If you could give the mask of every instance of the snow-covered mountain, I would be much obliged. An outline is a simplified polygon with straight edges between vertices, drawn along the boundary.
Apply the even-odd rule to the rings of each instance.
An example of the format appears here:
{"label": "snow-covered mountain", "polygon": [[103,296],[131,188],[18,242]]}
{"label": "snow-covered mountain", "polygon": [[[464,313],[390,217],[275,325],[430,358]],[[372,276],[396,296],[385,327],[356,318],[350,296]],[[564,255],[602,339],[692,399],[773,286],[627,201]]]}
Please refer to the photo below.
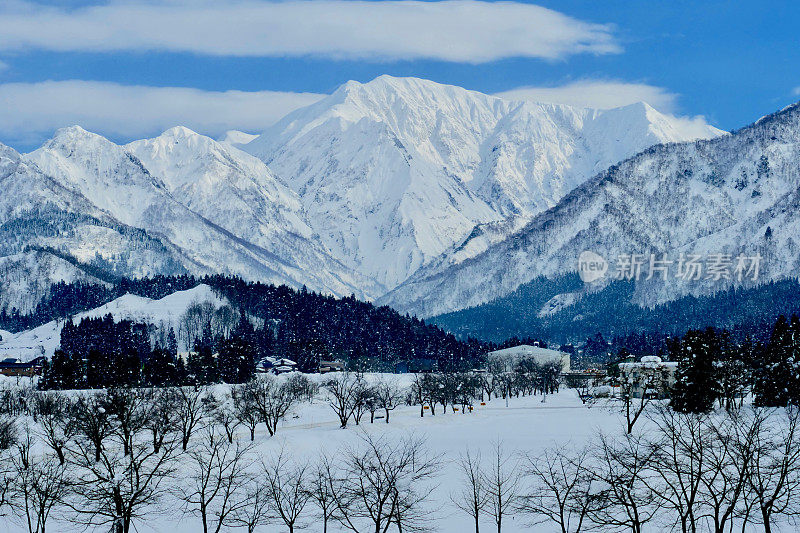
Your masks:
{"label": "snow-covered mountain", "polygon": [[96,267],[112,275],[140,276],[161,273],[185,273],[171,250],[161,242],[137,228],[124,224],[96,206],[79,191],[65,186],[44,173],[12,149],[0,144],[0,276],[0,307],[15,308],[26,313],[44,296],[51,283],[59,280],[101,282],[84,267]]}
{"label": "snow-covered mountain", "polygon": [[[721,134],[711,126],[685,131],[681,122],[640,104],[605,111],[513,101],[419,79],[382,76],[368,83],[348,82],[324,100],[294,112],[257,137],[233,130],[217,141],[178,126],[161,135],[122,146],[75,126],[63,129],[41,147],[24,157],[0,145],[0,179],[6,180],[0,203],[0,259],[14,285],[0,283],[0,304],[29,308],[38,297],[22,302],[20,294],[41,294],[52,280],[96,279],[99,274],[134,276],[157,274],[220,272],[342,295],[353,293],[367,299],[377,298],[423,268],[465,261],[502,242],[591,176],[612,164],[654,144]],[[46,266],[31,268],[32,260]]]}
{"label": "snow-covered mountain", "polygon": [[[712,254],[762,255],[760,281],[798,275],[800,261],[800,103],[733,133],[713,140],[655,146],[605,171],[574,190],[553,208],[541,214],[509,238],[484,247],[478,255],[456,263],[445,255],[420,270],[407,282],[380,300],[403,310],[429,315],[476,305],[507,294],[538,276],[550,276],[576,271],[579,253],[589,249],[612,261],[624,254],[664,254],[676,261],[682,252],[707,257]],[[637,283],[635,302],[645,305],[671,300],[682,294],[705,294],[730,285],[734,280],[662,281],[659,277]]]}
{"label": "snow-covered mountain", "polygon": [[336,261],[311,239],[311,231],[303,221],[299,203],[292,193],[280,185],[262,163],[249,155],[183,128],[173,128],[156,139],[140,141],[124,147],[76,126],[59,130],[55,137],[24,158],[41,171],[122,223],[141,229],[170,248],[185,270],[194,273],[227,273],[274,283],[284,283],[297,287],[305,284],[310,288],[342,295],[353,293],[369,297],[371,285]]}
{"label": "snow-covered mountain", "polygon": [[603,111],[558,105],[508,101],[481,93],[419,79],[382,76],[368,83],[349,82],[325,99],[290,114],[242,148],[262,159],[299,194],[313,227],[328,248],[339,251],[344,262],[390,288],[396,286],[423,265],[462,242],[477,225],[505,222],[511,217],[528,218],[555,205],[569,191],[595,173],[656,143],[684,141],[698,134],[709,138],[722,133],[710,126],[687,135],[678,122],[643,104]]}

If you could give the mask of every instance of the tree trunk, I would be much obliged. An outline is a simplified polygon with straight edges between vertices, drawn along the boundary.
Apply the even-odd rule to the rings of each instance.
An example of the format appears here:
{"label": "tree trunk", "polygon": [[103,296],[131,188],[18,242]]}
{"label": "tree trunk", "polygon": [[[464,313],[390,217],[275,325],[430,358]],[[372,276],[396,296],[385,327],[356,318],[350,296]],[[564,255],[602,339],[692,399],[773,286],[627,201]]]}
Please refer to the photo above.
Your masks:
{"label": "tree trunk", "polygon": [[761,512],[762,510],[762,521],[764,529],[764,533],[771,533],[770,513],[767,509],[762,507]]}

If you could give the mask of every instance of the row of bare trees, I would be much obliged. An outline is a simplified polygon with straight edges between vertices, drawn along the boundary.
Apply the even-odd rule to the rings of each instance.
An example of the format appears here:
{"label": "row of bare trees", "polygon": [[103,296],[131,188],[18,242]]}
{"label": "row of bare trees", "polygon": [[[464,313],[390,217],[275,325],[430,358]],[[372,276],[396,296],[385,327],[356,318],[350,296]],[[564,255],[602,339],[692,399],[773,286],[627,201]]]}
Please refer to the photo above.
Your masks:
{"label": "row of bare trees", "polygon": [[109,529],[115,533],[128,533],[142,521],[177,508],[199,520],[204,533],[242,529],[250,533],[265,525],[278,525],[291,532],[320,522],[325,532],[332,521],[347,530],[385,532],[392,527],[408,531],[422,530],[428,513],[426,505],[441,459],[428,454],[421,440],[410,437],[399,439],[361,435],[356,445],[341,448],[334,453],[321,453],[315,462],[293,456],[284,448],[267,457],[257,454],[252,442],[230,439],[222,424],[209,422],[196,431],[197,435],[183,451],[183,436],[178,432],[168,433],[155,450],[144,424],[131,423],[126,431],[117,423],[100,438],[81,429],[64,441],[59,455],[52,447],[46,429],[30,420],[21,419],[7,426],[9,435],[0,459],[0,511],[14,515],[31,533],[45,533],[52,515],[84,526]]}
{"label": "row of bare trees", "polygon": [[471,451],[463,454],[459,462],[462,478],[461,490],[451,496],[454,503],[474,520],[475,532],[479,533],[480,519],[491,519],[499,533],[504,521],[521,514],[532,524],[547,523],[552,530],[568,533],[587,531],[627,531],[631,532],[679,530],[683,533],[747,531],[756,528],[769,533],[779,524],[791,523],[800,514],[800,414],[796,408],[773,410],[745,410],[714,415],[677,413],[665,407],[648,411],[649,429],[639,434],[625,433],[616,437],[601,436],[589,446],[574,448],[560,446],[536,455],[505,453],[498,443],[488,461]]}
{"label": "row of bare trees", "polygon": [[332,522],[355,533],[367,531],[382,533],[395,526],[399,531],[422,531],[431,510],[426,505],[441,460],[427,453],[421,440],[410,437],[398,440],[361,434],[357,445],[339,449],[333,454],[321,453],[315,462],[294,458],[285,448],[267,458],[252,453],[252,445],[241,445],[210,434],[189,452],[189,464],[180,495],[185,510],[201,519],[204,533],[220,531],[227,528],[242,528],[251,533],[262,525],[279,524],[290,532],[308,527],[312,523],[320,524],[324,533]]}

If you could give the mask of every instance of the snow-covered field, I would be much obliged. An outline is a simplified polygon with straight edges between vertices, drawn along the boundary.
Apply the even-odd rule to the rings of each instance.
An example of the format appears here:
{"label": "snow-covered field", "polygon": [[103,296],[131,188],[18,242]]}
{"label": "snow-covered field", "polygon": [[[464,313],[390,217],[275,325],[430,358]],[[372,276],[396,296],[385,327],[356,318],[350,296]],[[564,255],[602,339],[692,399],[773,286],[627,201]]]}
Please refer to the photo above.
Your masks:
{"label": "snow-covered field", "polygon": [[[421,419],[418,406],[402,406],[391,413],[389,425],[381,419],[370,425],[368,413],[358,427],[351,423],[346,429],[341,429],[333,411],[321,398],[303,404],[281,424],[276,436],[269,438],[262,424],[257,431],[254,453],[268,456],[284,447],[295,457],[313,460],[323,451],[333,454],[342,446],[357,444],[362,432],[398,439],[411,435],[423,438],[430,453],[442,456],[441,468],[431,502],[430,526],[441,533],[460,533],[472,530],[471,519],[456,508],[450,501],[450,494],[460,486],[459,473],[455,461],[468,446],[472,452],[480,450],[487,458],[498,439],[508,451],[536,452],[552,446],[580,445],[586,442],[600,431],[615,432],[621,428],[617,412],[602,406],[587,407],[581,404],[573,390],[563,390],[558,394],[548,396],[545,402],[538,396],[511,399],[507,408],[504,399],[494,399],[485,406],[476,405],[472,413],[437,412],[436,416],[427,415]],[[155,514],[145,522],[138,522],[139,532],[153,532],[192,533],[201,530],[199,520],[181,513],[178,502],[172,504],[167,500],[167,513]],[[552,532],[552,526],[527,527],[524,516],[508,518],[502,530],[508,533],[527,531]],[[25,531],[23,525],[8,517],[1,517],[0,533]],[[69,532],[82,530],[77,525],[54,520],[47,530]],[[314,510],[309,507],[309,531],[322,530],[312,517]],[[236,438],[246,441],[250,438],[246,428],[239,428]],[[283,531],[276,523],[258,531]],[[410,381],[410,376],[392,376],[403,384]],[[484,526],[489,531],[494,529],[487,515]],[[330,531],[338,531],[334,525]]]}
{"label": "snow-covered field", "polygon": [[[521,454],[536,456],[547,450],[571,450],[597,443],[600,434],[619,438],[624,432],[624,418],[618,400],[598,399],[592,404],[583,405],[574,390],[563,387],[560,392],[544,397],[540,395],[505,399],[496,398],[483,405],[476,403],[473,412],[441,412],[441,406],[434,417],[428,411],[421,419],[419,406],[402,406],[391,412],[389,425],[381,418],[370,424],[368,412],[358,426],[351,421],[346,429],[341,429],[335,414],[321,394],[312,401],[299,404],[280,424],[275,436],[269,437],[263,424],[259,424],[251,453],[253,459],[273,457],[283,450],[298,462],[314,464],[322,454],[335,458],[340,450],[363,447],[364,436],[382,437],[390,442],[399,442],[409,437],[423,439],[426,453],[437,458],[440,468],[432,483],[433,491],[425,503],[427,528],[442,533],[464,533],[474,531],[473,519],[453,505],[452,497],[465,488],[458,462],[464,451],[480,452],[486,468],[499,442],[505,454],[516,458]],[[160,509],[147,510],[146,519],[135,520],[136,531],[144,533],[193,533],[202,530],[200,519],[184,512],[177,496],[165,496]],[[530,532],[549,533],[558,529],[554,523],[531,523],[531,515],[511,514],[504,517],[502,530],[506,533]],[[82,525],[58,518],[64,511],[54,508],[47,530],[68,533],[86,531]],[[316,508],[309,502],[298,523],[305,525],[304,531],[322,531]],[[20,533],[28,530],[21,521],[7,514],[0,517],[0,533]],[[410,386],[414,376],[366,374],[367,380],[390,380],[403,388]],[[179,456],[177,473],[170,485],[179,488],[189,466],[188,456]],[[30,386],[30,379],[15,380],[0,377],[0,388]],[[483,531],[496,531],[496,526],[487,512],[480,524]],[[249,444],[249,431],[240,425],[235,437],[240,443]],[[263,532],[285,531],[284,524],[278,522],[256,529]],[[647,432],[654,426],[643,416],[636,426],[636,432]],[[651,533],[665,531],[664,526],[653,523],[645,526],[644,531]],[[335,532],[346,531],[331,521],[327,531]],[[214,395],[226,392],[227,384],[213,387]],[[791,526],[773,527],[773,531],[797,531]],[[199,431],[192,438],[195,446],[203,436]],[[311,379],[321,383],[325,376],[311,375]],[[238,531],[243,529],[223,528],[221,531]],[[108,531],[104,527],[89,531]],[[751,527],[748,532],[762,530]]]}

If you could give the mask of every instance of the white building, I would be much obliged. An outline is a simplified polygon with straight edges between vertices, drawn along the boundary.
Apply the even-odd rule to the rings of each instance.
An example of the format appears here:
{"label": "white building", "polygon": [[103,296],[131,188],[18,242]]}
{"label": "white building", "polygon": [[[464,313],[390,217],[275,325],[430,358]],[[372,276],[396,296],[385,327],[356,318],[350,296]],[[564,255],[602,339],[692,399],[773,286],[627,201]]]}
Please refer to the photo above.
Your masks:
{"label": "white building", "polygon": [[630,388],[632,397],[641,397],[644,393],[654,397],[663,398],[667,396],[670,388],[675,384],[675,373],[678,367],[678,362],[666,362],[657,356],[644,356],[637,362],[629,362],[619,363],[620,377],[620,382]]}
{"label": "white building", "polygon": [[487,356],[487,361],[490,365],[495,364],[501,364],[505,367],[506,371],[513,371],[517,363],[523,360],[531,360],[539,364],[556,363],[560,364],[563,372],[570,372],[570,356],[568,353],[556,350],[527,345],[521,345],[491,352]]}

